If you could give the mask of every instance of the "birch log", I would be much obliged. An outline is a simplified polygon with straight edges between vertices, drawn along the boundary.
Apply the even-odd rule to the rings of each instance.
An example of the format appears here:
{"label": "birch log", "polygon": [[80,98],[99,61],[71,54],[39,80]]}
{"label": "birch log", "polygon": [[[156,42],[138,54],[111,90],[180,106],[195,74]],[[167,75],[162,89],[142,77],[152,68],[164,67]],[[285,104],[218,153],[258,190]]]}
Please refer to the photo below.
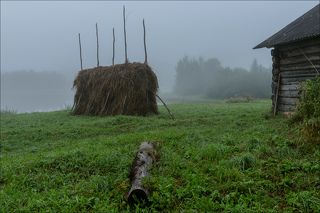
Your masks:
{"label": "birch log", "polygon": [[143,187],[143,179],[148,176],[150,175],[149,170],[152,165],[156,160],[156,156],[157,154],[156,149],[154,144],[150,142],[143,142],[139,147],[139,149],[133,162],[132,165],[130,173],[131,188],[128,193],[127,195],[127,199],[129,203],[135,203],[136,201],[140,201],[142,200],[147,201],[150,192],[149,191],[144,185]]}

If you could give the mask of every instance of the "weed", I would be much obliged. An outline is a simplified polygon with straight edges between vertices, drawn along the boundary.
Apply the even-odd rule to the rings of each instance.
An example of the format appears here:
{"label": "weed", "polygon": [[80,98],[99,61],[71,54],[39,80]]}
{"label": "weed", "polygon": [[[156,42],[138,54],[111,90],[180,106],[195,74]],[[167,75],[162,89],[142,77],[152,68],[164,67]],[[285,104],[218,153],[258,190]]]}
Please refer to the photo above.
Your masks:
{"label": "weed", "polygon": [[302,97],[298,105],[297,111],[291,120],[291,123],[301,121],[303,124],[301,130],[302,133],[305,137],[308,142],[313,141],[311,142],[316,142],[320,143],[320,77],[316,77],[315,79],[311,80],[307,80],[302,86]]}

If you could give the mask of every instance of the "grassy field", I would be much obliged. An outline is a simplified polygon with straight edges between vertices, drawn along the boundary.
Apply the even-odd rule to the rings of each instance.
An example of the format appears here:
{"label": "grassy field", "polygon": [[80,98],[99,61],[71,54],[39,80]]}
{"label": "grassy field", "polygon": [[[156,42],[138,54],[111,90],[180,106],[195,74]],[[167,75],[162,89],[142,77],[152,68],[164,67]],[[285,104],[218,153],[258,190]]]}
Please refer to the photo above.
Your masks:
{"label": "grassy field", "polygon": [[270,108],[270,101],[255,101],[251,103],[226,103],[220,102],[189,104],[171,104],[170,108],[176,117],[174,121],[170,119],[164,108],[160,108],[160,115],[144,117],[125,116],[103,117],[71,116],[68,111],[61,111],[45,113],[19,114],[1,114],[1,155],[0,200],[1,212],[25,211],[82,212],[114,212],[131,210],[124,197],[129,188],[128,170],[135,155],[136,150],[142,141],[157,141],[160,145],[160,160],[151,170],[151,177],[144,181],[152,190],[150,207],[135,210],[171,211],[260,212],[280,212],[285,211],[320,212],[320,145],[305,143],[300,140],[295,126],[290,126],[285,118],[271,118],[266,115]]}

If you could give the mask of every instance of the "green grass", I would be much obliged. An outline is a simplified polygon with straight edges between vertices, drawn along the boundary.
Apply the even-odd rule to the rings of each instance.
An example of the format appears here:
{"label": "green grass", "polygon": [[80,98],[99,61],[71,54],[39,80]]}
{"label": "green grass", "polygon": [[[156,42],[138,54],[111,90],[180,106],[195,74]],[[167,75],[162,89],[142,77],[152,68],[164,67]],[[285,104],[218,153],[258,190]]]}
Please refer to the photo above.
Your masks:
{"label": "green grass", "polygon": [[320,212],[320,152],[319,145],[301,142],[294,126],[289,126],[285,118],[269,118],[266,114],[270,108],[270,101],[255,101],[250,103],[232,103],[214,102],[202,104],[175,104],[169,105],[177,120],[171,120],[162,106],[159,115],[147,117],[124,116],[104,117],[73,116],[67,111],[25,114],[1,113],[1,156],[0,201],[1,212],[25,211],[74,212],[107,212],[130,211],[124,196],[129,189],[128,170],[135,155],[136,150],[142,141],[157,141],[160,145],[160,159],[151,170],[151,177],[144,182],[153,190],[150,199],[151,203],[148,208],[136,207],[136,210],[175,211],[277,212],[281,211]]}

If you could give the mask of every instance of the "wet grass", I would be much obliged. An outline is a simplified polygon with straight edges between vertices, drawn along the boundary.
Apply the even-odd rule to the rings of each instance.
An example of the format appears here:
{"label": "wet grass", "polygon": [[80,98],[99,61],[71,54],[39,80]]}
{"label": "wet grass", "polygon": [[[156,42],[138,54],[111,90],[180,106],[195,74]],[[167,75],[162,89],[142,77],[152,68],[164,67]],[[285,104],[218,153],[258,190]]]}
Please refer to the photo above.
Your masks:
{"label": "wet grass", "polygon": [[1,153],[0,204],[1,212],[24,211],[75,212],[98,212],[129,211],[130,209],[124,197],[129,188],[128,170],[140,143],[147,140],[157,141],[160,145],[160,160],[151,170],[152,176],[145,181],[152,190],[150,199],[151,203],[147,208],[136,206],[138,211],[192,211],[273,212],[286,211],[315,212],[320,211],[320,152],[319,145],[311,144],[301,141],[294,126],[289,126],[287,120],[281,117],[271,118],[266,115],[270,107],[270,101],[256,101],[248,103],[230,103],[216,102],[189,104],[173,104],[169,106],[177,119],[173,121],[169,118],[164,108],[160,109],[160,115],[145,117],[126,116],[104,117],[73,116],[67,111],[41,113],[21,114],[1,113]]}

